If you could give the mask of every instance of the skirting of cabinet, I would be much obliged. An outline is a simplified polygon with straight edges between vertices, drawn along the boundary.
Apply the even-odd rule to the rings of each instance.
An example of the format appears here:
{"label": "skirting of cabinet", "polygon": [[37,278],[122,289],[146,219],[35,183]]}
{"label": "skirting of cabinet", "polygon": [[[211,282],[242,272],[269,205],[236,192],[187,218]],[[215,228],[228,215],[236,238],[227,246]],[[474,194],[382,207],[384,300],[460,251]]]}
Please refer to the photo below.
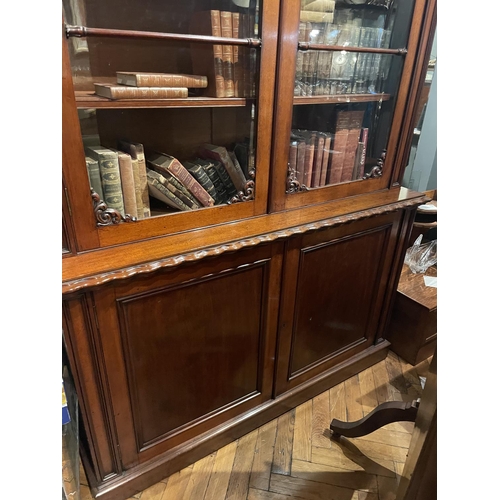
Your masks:
{"label": "skirting of cabinet", "polygon": [[[389,341],[383,341],[378,344],[370,347],[333,368],[279,396],[260,405],[235,418],[176,447],[148,461],[132,468],[122,474],[94,488],[93,493],[95,497],[101,500],[122,500],[131,496],[220,448],[273,419],[365,369],[382,360],[386,357],[390,345]],[[88,461],[84,455],[83,460],[88,471]],[[91,482],[93,475],[89,470],[88,475]]]}

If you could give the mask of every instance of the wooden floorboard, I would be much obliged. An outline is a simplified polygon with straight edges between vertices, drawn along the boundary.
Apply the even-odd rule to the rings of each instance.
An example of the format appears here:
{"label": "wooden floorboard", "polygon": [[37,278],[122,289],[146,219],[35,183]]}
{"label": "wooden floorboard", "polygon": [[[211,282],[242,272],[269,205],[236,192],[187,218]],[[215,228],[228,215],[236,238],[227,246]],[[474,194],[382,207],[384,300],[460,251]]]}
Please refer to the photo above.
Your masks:
{"label": "wooden floorboard", "polygon": [[[329,425],[332,418],[347,421],[355,421],[365,416],[379,404],[388,401],[410,401],[422,396],[421,377],[425,377],[429,368],[429,360],[425,360],[415,366],[410,365],[391,351],[386,359],[326,391],[285,414],[126,500],[361,500],[394,500],[399,479],[403,470],[414,424],[410,422],[398,422],[390,424],[366,436],[358,438],[332,440],[329,436]],[[80,467],[81,500],[92,500],[84,470]]]}

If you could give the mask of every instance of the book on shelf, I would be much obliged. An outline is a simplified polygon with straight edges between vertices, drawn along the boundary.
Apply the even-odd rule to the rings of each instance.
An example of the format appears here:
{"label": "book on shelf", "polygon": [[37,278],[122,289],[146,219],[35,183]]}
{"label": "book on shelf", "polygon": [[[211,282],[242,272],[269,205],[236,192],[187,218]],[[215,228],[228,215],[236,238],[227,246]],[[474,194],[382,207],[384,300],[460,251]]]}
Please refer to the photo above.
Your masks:
{"label": "book on shelf", "polygon": [[207,192],[213,199],[216,205],[218,201],[217,191],[212,181],[201,165],[196,162],[186,161],[181,161],[182,164]]}
{"label": "book on shelf", "polygon": [[321,12],[305,10],[300,10],[300,21],[303,22],[327,23],[332,23],[334,18],[334,12]]}
{"label": "book on shelf", "polygon": [[170,190],[168,186],[168,181],[159,173],[151,169],[147,168],[147,177],[149,193],[153,197],[163,202],[172,208],[174,208],[183,211],[193,210],[187,205]]}
{"label": "book on shelf", "polygon": [[[306,52],[298,50],[296,57],[295,82],[294,95],[298,96],[303,95],[302,89],[303,71],[303,66],[304,56]],[[299,22],[298,42],[306,42],[306,33],[305,35],[306,27],[306,22]]]}
{"label": "book on shelf", "polygon": [[163,171],[159,172],[168,181],[169,189],[180,199],[194,210],[203,207],[203,206],[191,192],[179,181],[168,172],[167,172]]}
{"label": "book on shelf", "polygon": [[138,218],[141,219],[150,217],[151,213],[149,199],[146,166],[146,162],[143,144],[119,139],[117,149],[118,149],[130,155],[133,160],[137,160],[137,164],[138,174],[140,178],[140,183],[139,187],[141,195],[142,205],[143,208],[142,217],[140,212],[138,212]]}
{"label": "book on shelf", "polygon": [[[233,46],[229,45],[222,45],[222,61],[223,65],[224,87],[225,97],[235,97],[234,84],[234,69]],[[232,38],[233,34],[232,21],[232,13],[228,11],[220,11],[221,36],[225,38]]]}
{"label": "book on shelf", "polygon": [[365,172],[364,172],[366,160],[366,155],[368,143],[368,137],[369,129],[364,126],[361,130],[361,139],[360,137],[361,151],[359,161],[357,165],[357,179],[362,179]]}
{"label": "book on shelf", "polygon": [[330,161],[330,169],[327,178],[327,184],[338,184],[342,176],[342,167],[344,163],[345,150],[347,142],[347,136],[349,132],[349,111],[338,111],[337,118],[335,125],[333,144],[332,153],[332,157]]}
{"label": "book on shelf", "polygon": [[[320,12],[334,12],[335,8],[335,0],[301,0],[301,10],[313,11]],[[353,3],[355,2],[350,2]]]}
{"label": "book on shelf", "polygon": [[187,189],[203,206],[207,207],[214,206],[215,201],[208,193],[182,164],[177,158],[161,152],[153,152],[147,156],[147,164],[154,170],[163,175],[163,172],[169,173],[173,177],[174,177],[187,188]]}
{"label": "book on shelf", "polygon": [[179,98],[188,98],[188,88],[158,87],[134,87],[122,85],[117,85],[98,83],[94,83],[95,94],[99,96],[114,100],[123,99],[156,99]]}
{"label": "book on shelf", "polygon": [[297,179],[297,167],[298,145],[298,141],[293,139],[290,143],[289,148],[289,174],[292,178],[293,179]]}
{"label": "book on shelf", "polygon": [[[144,209],[143,194],[142,181],[140,173],[139,164],[139,160],[129,155],[131,159],[134,181],[134,186],[136,203],[137,211],[137,219],[144,219]],[[149,191],[146,189],[147,193]]]}
{"label": "book on shelf", "polygon": [[217,160],[214,158],[208,158],[213,165],[221,180],[227,193],[229,199],[237,194],[237,190],[228,172],[222,162]]}
{"label": "book on shelf", "polygon": [[91,188],[98,194],[100,199],[104,201],[104,197],[103,193],[101,180],[99,167],[99,163],[96,159],[86,156],[85,160],[90,184]]}
{"label": "book on shelf", "polygon": [[297,176],[297,180],[301,186],[304,184],[304,172],[305,154],[305,150],[306,144],[304,138],[297,139],[297,159],[296,166]]}
{"label": "book on shelf", "polygon": [[314,132],[305,131],[305,141],[306,139],[305,147],[304,170],[303,178],[305,187],[312,187],[312,175],[314,163],[314,158],[316,137],[316,133]]}
{"label": "book on shelf", "polygon": [[300,22],[325,23],[333,23],[335,7],[335,0],[314,0],[310,1],[306,0],[301,0]]}
{"label": "book on shelf", "polygon": [[211,161],[199,158],[195,158],[195,162],[203,168],[212,182],[214,186],[217,193],[217,197],[215,199],[217,204],[221,204],[226,203],[230,198],[225,186],[217,170],[213,161]]}
{"label": "book on shelf", "polygon": [[361,160],[363,148],[363,142],[359,141],[356,150],[355,155],[354,166],[352,174],[351,180],[354,181],[359,179],[359,171]]}
{"label": "book on shelf", "polygon": [[[244,97],[243,88],[243,69],[242,60],[240,60],[240,47],[237,45],[232,46],[233,56],[233,69],[234,91],[234,97]],[[240,33],[240,20],[241,14],[238,12],[232,12],[232,38],[241,38]]]}
{"label": "book on shelf", "polygon": [[323,162],[321,168],[321,170],[319,186],[325,186],[326,182],[328,169],[331,156],[331,147],[332,135],[328,133],[325,133],[325,137],[323,153]]}
{"label": "book on shelf", "polygon": [[208,84],[207,76],[186,74],[164,73],[140,72],[116,72],[117,83],[121,85],[136,87],[147,87],[200,88],[206,88]]}
{"label": "book on shelf", "polygon": [[[223,68],[223,52],[222,45],[218,44],[191,44],[191,52],[193,71],[198,74],[207,75],[207,86],[204,90],[204,95],[218,98],[225,97],[224,71]],[[195,11],[190,19],[190,33],[200,35],[205,35],[221,37],[221,19],[219,10]]]}
{"label": "book on shelf", "polygon": [[[222,59],[222,45],[218,44],[209,44],[193,43],[191,46],[191,58],[193,65],[193,72],[198,74],[207,75],[207,87],[203,90],[204,95],[212,97],[225,97],[224,82],[224,73]],[[191,18],[190,25],[190,33],[197,35],[222,36],[219,10],[212,9],[194,12]]]}
{"label": "book on shelf", "polygon": [[104,199],[104,201],[108,207],[117,211],[124,216],[125,214],[120,172],[117,152],[99,145],[90,145],[85,147],[85,155],[98,161]]}
{"label": "book on shelf", "polygon": [[123,151],[116,151],[118,155],[118,160],[120,172],[124,205],[125,213],[137,218],[138,218],[138,214],[133,166],[131,156]]}
{"label": "book on shelf", "polygon": [[228,153],[227,149],[224,147],[211,144],[204,144],[198,151],[198,155],[204,158],[217,160],[224,166],[229,176],[237,191],[244,191],[247,181],[239,163],[235,164]]}
{"label": "book on shelf", "polygon": [[312,175],[311,182],[311,187],[320,187],[320,182],[321,172],[323,161],[324,146],[325,138],[325,134],[321,132],[316,132],[316,140],[314,146],[314,159]]}
{"label": "book on shelf", "polygon": [[360,138],[361,131],[364,113],[364,111],[346,111],[343,113],[347,113],[348,127],[348,131],[343,162],[340,182],[347,182],[352,180],[353,175],[353,171],[355,167],[355,160],[356,152]]}

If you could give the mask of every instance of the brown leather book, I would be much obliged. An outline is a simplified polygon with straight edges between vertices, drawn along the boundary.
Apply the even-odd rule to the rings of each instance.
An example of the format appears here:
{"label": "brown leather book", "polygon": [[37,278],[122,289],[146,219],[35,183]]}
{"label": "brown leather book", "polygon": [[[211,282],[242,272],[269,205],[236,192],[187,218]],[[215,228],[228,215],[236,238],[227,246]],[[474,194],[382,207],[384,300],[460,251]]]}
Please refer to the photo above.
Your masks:
{"label": "brown leather book", "polygon": [[317,132],[317,137],[315,145],[315,149],[313,169],[311,183],[311,187],[320,187],[321,168],[322,170],[324,148],[325,136],[322,132]]}
{"label": "brown leather book", "polygon": [[180,162],[176,158],[164,153],[156,152],[148,154],[147,161],[148,165],[154,170],[160,173],[166,172],[174,177],[186,187],[192,194],[203,206],[208,207],[214,206],[215,202],[213,198],[208,193]]}
{"label": "brown leather book", "polygon": [[110,99],[155,99],[178,98],[188,98],[188,88],[152,87],[136,87],[126,86],[95,83],[94,87],[96,95]]}
{"label": "brown leather book", "polygon": [[289,172],[293,179],[297,179],[297,167],[298,145],[298,141],[294,140],[293,139],[290,143],[289,148]]}
{"label": "brown leather book", "polygon": [[123,140],[118,142],[118,149],[127,153],[132,157],[130,158],[138,160],[138,168],[140,179],[140,189],[143,208],[143,217],[141,217],[139,213],[139,219],[143,218],[147,218],[151,216],[149,197],[146,168],[146,162],[143,145],[140,143],[124,141]]}
{"label": "brown leather book", "polygon": [[[202,93],[206,96],[215,97],[225,97],[224,78],[222,56],[222,45],[218,44],[191,44],[191,54],[194,73],[207,76],[208,80],[208,84]],[[221,23],[219,10],[194,11],[190,23],[190,33],[195,34],[221,37]]]}
{"label": "brown leather book", "polygon": [[189,88],[206,88],[208,84],[207,76],[182,74],[161,73],[139,72],[116,72],[117,84],[136,87],[175,87],[180,88],[184,87]]}
{"label": "brown leather book", "polygon": [[340,183],[342,173],[343,161],[345,154],[345,149],[347,141],[348,129],[338,130],[335,134],[333,150],[332,151],[332,158],[331,158],[329,175],[327,177],[327,184],[336,184]]}
{"label": "brown leather book", "polygon": [[125,213],[137,218],[138,214],[135,189],[134,174],[131,156],[128,154],[121,151],[117,151],[121,180]]}
{"label": "brown leather book", "polygon": [[232,182],[238,191],[244,191],[247,181],[239,164],[235,164],[229,155],[227,149],[224,147],[211,144],[204,144],[198,151],[199,156],[205,159],[212,159],[221,162],[229,175]]}
{"label": "brown leather book", "polygon": [[340,182],[348,182],[352,180],[355,163],[356,153],[360,139],[362,121],[364,115],[364,111],[347,111],[348,127],[349,130],[345,149],[345,153],[343,161],[342,172]]}
{"label": "brown leather book", "polygon": [[357,178],[359,179],[363,178],[364,174],[364,170],[366,161],[366,155],[368,143],[368,138],[369,128],[362,128],[361,133],[361,138],[360,140],[363,144],[362,148],[360,161],[358,167],[357,174]]}
{"label": "brown leather book", "polygon": [[330,154],[331,142],[332,138],[331,134],[325,134],[324,148],[323,153],[323,163],[322,163],[320,179],[319,186],[325,186],[326,184],[327,173],[329,164]]}
{"label": "brown leather book", "polygon": [[[242,60],[240,60],[240,47],[236,45],[232,47],[233,53],[233,67],[234,89],[234,97],[243,97],[243,69]],[[232,12],[232,34],[233,38],[240,38],[240,18],[241,14],[237,12]]]}
{"label": "brown leather book", "polygon": [[[229,45],[222,45],[222,53],[223,71],[224,81],[225,97],[235,97],[234,76],[234,69],[233,46]],[[227,11],[220,11],[221,31],[221,37],[232,38],[233,34],[232,21],[232,13]]]}
{"label": "brown leather book", "polygon": [[297,162],[296,166],[297,172],[297,179],[301,186],[304,184],[304,171],[305,153],[305,149],[306,145],[305,140],[302,139],[298,141],[297,152]]}
{"label": "brown leather book", "polygon": [[314,157],[316,136],[314,132],[306,134],[305,158],[304,161],[304,176],[303,180],[306,187],[312,187],[312,174],[314,161]]}
{"label": "brown leather book", "polygon": [[144,219],[144,207],[142,198],[141,187],[141,178],[139,168],[139,161],[135,158],[131,158],[131,160],[134,178],[134,185],[136,202],[137,212],[137,219]]}

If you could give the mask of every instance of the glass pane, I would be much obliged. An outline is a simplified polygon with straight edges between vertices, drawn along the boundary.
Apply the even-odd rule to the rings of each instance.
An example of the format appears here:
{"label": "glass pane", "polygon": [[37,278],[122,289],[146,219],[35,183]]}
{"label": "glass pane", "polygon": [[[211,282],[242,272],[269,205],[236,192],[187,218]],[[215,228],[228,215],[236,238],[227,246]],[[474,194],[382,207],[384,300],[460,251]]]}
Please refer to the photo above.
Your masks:
{"label": "glass pane", "polygon": [[[301,188],[297,190],[354,181],[369,177],[386,147],[404,61],[400,55],[383,51],[387,49],[398,49],[406,47],[413,7],[413,2],[381,0],[302,0],[299,27],[299,43],[308,42],[313,49],[298,51],[296,61],[293,122],[290,143],[289,180],[296,181]],[[353,46],[374,49],[366,52],[353,50]]]}
{"label": "glass pane", "polygon": [[[260,36],[259,3],[255,0],[169,0],[109,0],[105,2],[93,0],[64,0],[65,21],[69,25],[103,29],[176,34],[182,38],[174,40],[144,39],[131,36],[104,36],[70,37],[68,41],[73,78],[91,187],[110,208],[139,219],[167,213],[192,210],[253,199],[255,152],[254,126],[256,115],[257,76],[260,63],[258,50],[242,45],[220,45],[194,42],[184,35],[207,35],[234,38],[255,38]],[[112,160],[112,177],[102,170],[105,157]],[[142,166],[141,149],[146,157]]]}

